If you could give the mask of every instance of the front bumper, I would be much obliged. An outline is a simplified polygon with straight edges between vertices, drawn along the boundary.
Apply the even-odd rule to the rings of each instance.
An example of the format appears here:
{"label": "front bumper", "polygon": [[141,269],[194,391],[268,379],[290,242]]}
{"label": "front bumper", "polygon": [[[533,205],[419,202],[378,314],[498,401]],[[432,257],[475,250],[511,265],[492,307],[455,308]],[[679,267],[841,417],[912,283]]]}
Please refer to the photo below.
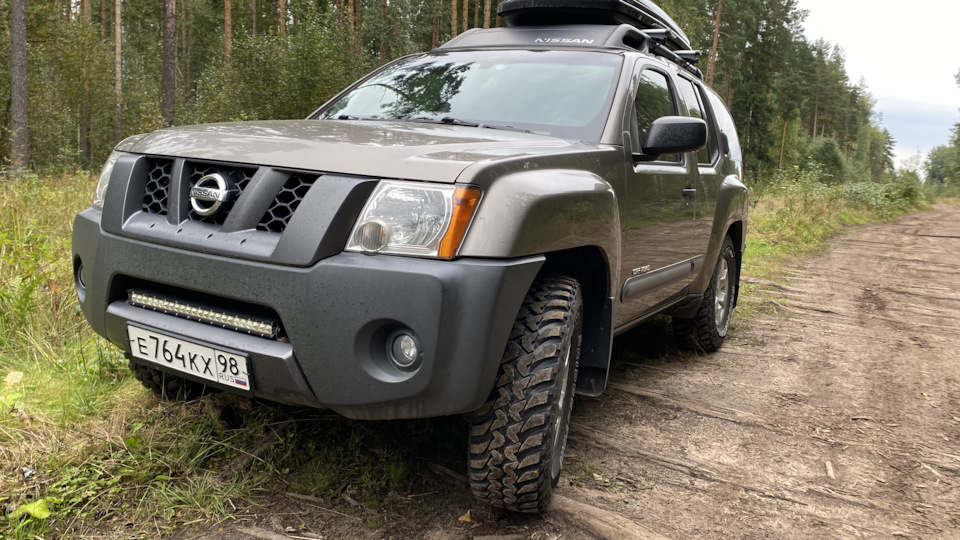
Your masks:
{"label": "front bumper", "polygon": [[[520,304],[544,261],[541,256],[507,261],[468,259],[450,261],[340,253],[307,267],[282,266],[225,257],[152,244],[104,232],[100,226],[101,212],[90,208],[78,215],[74,223],[73,244],[75,268],[82,266],[83,278],[78,290],[82,311],[94,330],[128,353],[126,322],[138,323],[168,334],[249,353],[254,396],[285,403],[330,408],[350,418],[374,419],[417,418],[466,412],[480,407],[492,389],[501,357]],[[261,338],[128,305],[125,284],[133,280],[174,287],[270,308],[280,316],[288,341]],[[413,373],[394,370],[386,356],[386,336],[395,328],[413,329],[424,351],[423,361]]]}

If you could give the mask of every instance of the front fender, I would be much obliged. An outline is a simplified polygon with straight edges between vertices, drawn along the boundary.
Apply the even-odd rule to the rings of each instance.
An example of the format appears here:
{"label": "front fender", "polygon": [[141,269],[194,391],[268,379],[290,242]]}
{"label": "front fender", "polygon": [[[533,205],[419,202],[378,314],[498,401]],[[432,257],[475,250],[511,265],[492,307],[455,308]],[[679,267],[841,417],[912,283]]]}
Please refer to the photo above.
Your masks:
{"label": "front fender", "polygon": [[[581,171],[539,169],[511,174],[498,179],[487,188],[460,251],[463,257],[514,258],[563,250],[584,246],[595,246],[600,250],[609,268],[617,269],[616,256],[620,249],[620,225],[615,192],[608,182],[596,175]],[[607,283],[616,283],[616,279],[609,279]]]}

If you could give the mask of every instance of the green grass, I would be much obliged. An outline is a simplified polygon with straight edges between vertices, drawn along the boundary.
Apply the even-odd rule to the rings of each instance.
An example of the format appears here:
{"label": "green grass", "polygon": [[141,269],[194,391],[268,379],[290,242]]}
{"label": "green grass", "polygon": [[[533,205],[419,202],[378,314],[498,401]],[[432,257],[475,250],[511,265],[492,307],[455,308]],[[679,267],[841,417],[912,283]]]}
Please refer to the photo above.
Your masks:
{"label": "green grass", "polygon": [[[238,516],[263,503],[265,491],[294,491],[322,498],[330,505],[367,517],[342,499],[344,495],[375,511],[389,515],[391,491],[427,492],[445,488],[422,484],[429,464],[439,463],[462,469],[467,424],[459,417],[407,422],[356,422],[329,413],[245,400],[228,394],[214,394],[189,404],[161,402],[132,379],[121,353],[91,331],[77,310],[72,281],[70,234],[73,216],[88,205],[96,180],[85,174],[50,177],[0,178],[0,335],[0,506],[33,510],[35,514],[0,511],[0,538],[79,536],[157,536],[201,519],[214,522]],[[791,173],[753,193],[745,268],[747,279],[780,279],[793,258],[813,253],[844,226],[885,220],[923,205],[928,195],[909,184],[857,184],[832,187],[819,183],[815,174]],[[670,332],[670,319],[659,317],[617,340],[618,359],[665,358],[677,354],[671,340],[661,339]],[[280,423],[296,423],[241,474],[221,479],[218,474],[243,449],[251,449],[269,438]],[[590,482],[596,472],[594,464],[571,462],[568,475],[576,481]],[[746,284],[739,318],[753,309]],[[28,505],[43,501],[51,515]],[[35,472],[25,479],[22,467]]]}
{"label": "green grass", "polygon": [[846,227],[892,219],[908,211],[923,209],[934,196],[917,184],[907,181],[879,184],[865,183],[830,185],[820,182],[817,171],[792,171],[766,185],[752,190],[746,253],[745,251],[743,275],[755,279],[768,279],[782,276],[786,266],[791,258],[816,253],[830,237]]}

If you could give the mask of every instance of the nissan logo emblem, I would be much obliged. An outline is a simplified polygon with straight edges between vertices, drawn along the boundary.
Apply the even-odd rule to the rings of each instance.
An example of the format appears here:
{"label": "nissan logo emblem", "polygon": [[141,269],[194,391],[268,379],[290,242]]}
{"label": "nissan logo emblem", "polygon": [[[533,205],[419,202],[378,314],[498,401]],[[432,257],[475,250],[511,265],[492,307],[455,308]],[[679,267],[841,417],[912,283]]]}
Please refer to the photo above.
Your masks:
{"label": "nissan logo emblem", "polygon": [[190,203],[192,208],[198,215],[206,217],[214,214],[219,211],[223,204],[231,199],[232,194],[227,181],[223,176],[218,173],[213,173],[204,176],[197,181],[190,191]]}

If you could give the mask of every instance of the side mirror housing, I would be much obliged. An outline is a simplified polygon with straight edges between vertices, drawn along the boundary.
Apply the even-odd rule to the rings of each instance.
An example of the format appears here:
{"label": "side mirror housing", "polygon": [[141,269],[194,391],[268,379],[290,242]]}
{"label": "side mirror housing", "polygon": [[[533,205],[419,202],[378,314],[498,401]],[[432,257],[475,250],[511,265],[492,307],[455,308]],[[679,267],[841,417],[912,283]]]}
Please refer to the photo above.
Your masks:
{"label": "side mirror housing", "polygon": [[651,123],[641,149],[645,157],[654,157],[667,154],[674,154],[698,150],[707,144],[707,123],[701,119],[690,117],[668,116],[659,118]]}

